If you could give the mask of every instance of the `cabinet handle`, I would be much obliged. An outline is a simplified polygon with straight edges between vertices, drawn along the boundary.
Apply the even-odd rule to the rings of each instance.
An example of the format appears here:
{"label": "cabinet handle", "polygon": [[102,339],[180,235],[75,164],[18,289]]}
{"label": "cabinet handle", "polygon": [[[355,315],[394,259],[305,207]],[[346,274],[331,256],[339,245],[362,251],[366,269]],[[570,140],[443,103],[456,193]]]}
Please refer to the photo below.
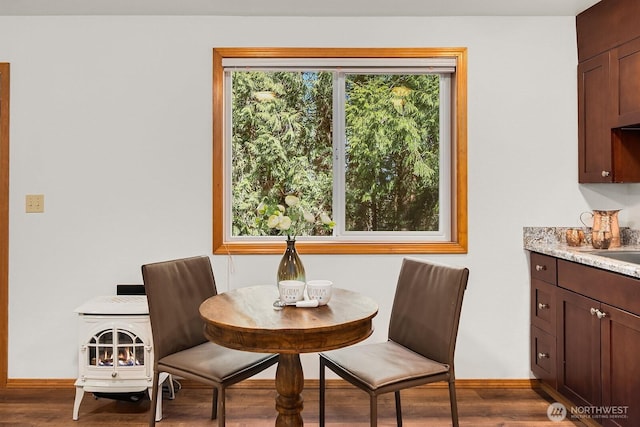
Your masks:
{"label": "cabinet handle", "polygon": [[593,307],[590,309],[590,313],[591,315],[595,315],[599,318],[597,319],[602,319],[606,317],[607,315],[607,313],[599,310],[600,309],[594,308]]}
{"label": "cabinet handle", "polygon": [[111,373],[112,378],[115,378],[118,374],[118,373],[114,371],[114,372]]}
{"label": "cabinet handle", "polygon": [[549,358],[549,354],[548,353],[540,352],[538,354],[538,359],[542,359]]}
{"label": "cabinet handle", "polygon": [[590,307],[590,314],[592,315],[596,315],[596,313],[600,310],[596,310],[598,309],[592,307],[591,309]]}
{"label": "cabinet handle", "polygon": [[601,173],[602,177],[608,177],[610,174],[610,172],[608,171],[603,170]]}
{"label": "cabinet handle", "polygon": [[544,271],[546,270],[546,266],[544,265],[536,265],[536,271]]}
{"label": "cabinet handle", "polygon": [[538,309],[542,310],[543,309],[548,309],[549,307],[549,305],[545,303],[538,303]]}

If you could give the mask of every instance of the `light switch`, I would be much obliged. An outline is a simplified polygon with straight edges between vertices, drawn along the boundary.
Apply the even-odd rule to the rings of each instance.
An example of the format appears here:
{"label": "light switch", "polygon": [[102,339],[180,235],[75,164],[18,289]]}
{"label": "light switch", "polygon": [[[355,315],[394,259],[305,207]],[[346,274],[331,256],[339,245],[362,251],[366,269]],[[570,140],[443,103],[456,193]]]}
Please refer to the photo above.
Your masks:
{"label": "light switch", "polygon": [[44,194],[34,194],[32,195],[26,195],[26,213],[44,213]]}

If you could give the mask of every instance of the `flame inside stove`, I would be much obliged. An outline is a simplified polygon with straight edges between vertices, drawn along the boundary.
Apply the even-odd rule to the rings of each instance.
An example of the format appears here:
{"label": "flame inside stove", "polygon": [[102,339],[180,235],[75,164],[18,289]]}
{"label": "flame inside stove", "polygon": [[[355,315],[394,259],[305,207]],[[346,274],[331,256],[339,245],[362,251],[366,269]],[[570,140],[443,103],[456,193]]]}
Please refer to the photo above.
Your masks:
{"label": "flame inside stove", "polygon": [[121,366],[123,367],[144,366],[145,362],[145,348],[144,341],[139,337],[129,331],[109,329],[105,329],[91,338],[88,343],[89,352],[88,354],[88,360],[91,366],[108,367]]}
{"label": "flame inside stove", "polygon": [[133,366],[140,365],[140,363],[134,356],[132,352],[130,347],[119,350],[118,355],[118,366]]}
{"label": "flame inside stove", "polygon": [[[119,366],[136,366],[143,365],[143,362],[136,358],[132,348],[130,347],[118,349],[117,364]],[[111,351],[106,350],[100,353],[98,360],[97,366],[114,366],[114,360],[113,355]]]}
{"label": "flame inside stove", "polygon": [[98,360],[98,366],[113,366],[113,358],[111,353],[106,350],[100,355],[100,356]]}

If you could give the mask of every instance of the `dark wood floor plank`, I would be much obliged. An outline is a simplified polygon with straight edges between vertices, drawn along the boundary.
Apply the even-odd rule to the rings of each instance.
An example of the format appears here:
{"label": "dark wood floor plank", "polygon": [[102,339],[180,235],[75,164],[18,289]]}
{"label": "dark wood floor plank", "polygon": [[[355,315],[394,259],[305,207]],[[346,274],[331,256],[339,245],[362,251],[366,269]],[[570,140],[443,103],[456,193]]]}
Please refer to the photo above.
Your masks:
{"label": "dark wood floor plank", "polygon": [[[90,393],[86,394],[80,407],[79,420],[74,422],[72,416],[75,390],[0,389],[0,426],[22,427],[43,426],[53,427],[86,426],[105,427],[124,426],[141,427],[147,425],[148,400],[134,403],[102,398],[96,400]],[[583,425],[573,421],[553,422],[548,419],[546,410],[553,399],[540,390],[524,389],[466,389],[458,389],[458,404],[461,427],[513,426],[560,427]],[[275,404],[275,392],[269,389],[233,388],[227,391],[227,427],[258,427],[274,425],[276,415]],[[404,426],[408,427],[451,426],[448,393],[446,389],[418,388],[402,392]],[[217,422],[209,420],[211,405],[211,390],[184,388],[178,392],[175,400],[164,400],[164,418],[158,427],[217,427]],[[354,387],[327,389],[327,427],[368,427],[368,396]],[[303,417],[306,427],[318,427],[318,391],[305,388]],[[395,413],[393,395],[389,394],[379,397],[379,426],[395,426]]]}

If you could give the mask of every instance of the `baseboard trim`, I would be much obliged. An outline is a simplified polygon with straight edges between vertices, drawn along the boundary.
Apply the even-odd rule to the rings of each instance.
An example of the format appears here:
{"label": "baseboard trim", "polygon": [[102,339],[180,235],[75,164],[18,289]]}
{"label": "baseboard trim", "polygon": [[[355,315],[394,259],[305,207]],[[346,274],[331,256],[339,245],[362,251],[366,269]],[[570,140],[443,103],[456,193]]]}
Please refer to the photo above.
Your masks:
{"label": "baseboard trim", "polygon": [[6,388],[11,389],[62,389],[74,387],[75,379],[14,379],[8,378],[6,384]]}
{"label": "baseboard trim", "polygon": [[[456,379],[456,388],[461,389],[536,389],[541,387],[539,381],[535,379]],[[66,389],[74,387],[75,379],[7,379],[6,388],[15,389]],[[244,389],[275,389],[275,383],[273,379],[249,379],[233,386],[233,388]],[[327,379],[326,384],[327,388],[343,388],[352,387],[349,383],[341,379]],[[210,388],[194,381],[184,380],[179,380],[184,388]],[[319,387],[319,379],[309,379],[305,381],[305,388],[312,389]],[[417,387],[420,388],[447,388],[447,383],[441,382]]]}
{"label": "baseboard trim", "polygon": [[[534,379],[456,379],[455,383],[457,389],[530,389],[539,387],[539,381]],[[340,388],[353,387],[347,381],[340,379],[328,379],[326,382],[326,388]],[[436,389],[448,389],[448,383],[444,382],[440,382],[423,385],[415,388]],[[319,380],[315,379],[305,380],[305,387],[312,388],[319,388]]]}

